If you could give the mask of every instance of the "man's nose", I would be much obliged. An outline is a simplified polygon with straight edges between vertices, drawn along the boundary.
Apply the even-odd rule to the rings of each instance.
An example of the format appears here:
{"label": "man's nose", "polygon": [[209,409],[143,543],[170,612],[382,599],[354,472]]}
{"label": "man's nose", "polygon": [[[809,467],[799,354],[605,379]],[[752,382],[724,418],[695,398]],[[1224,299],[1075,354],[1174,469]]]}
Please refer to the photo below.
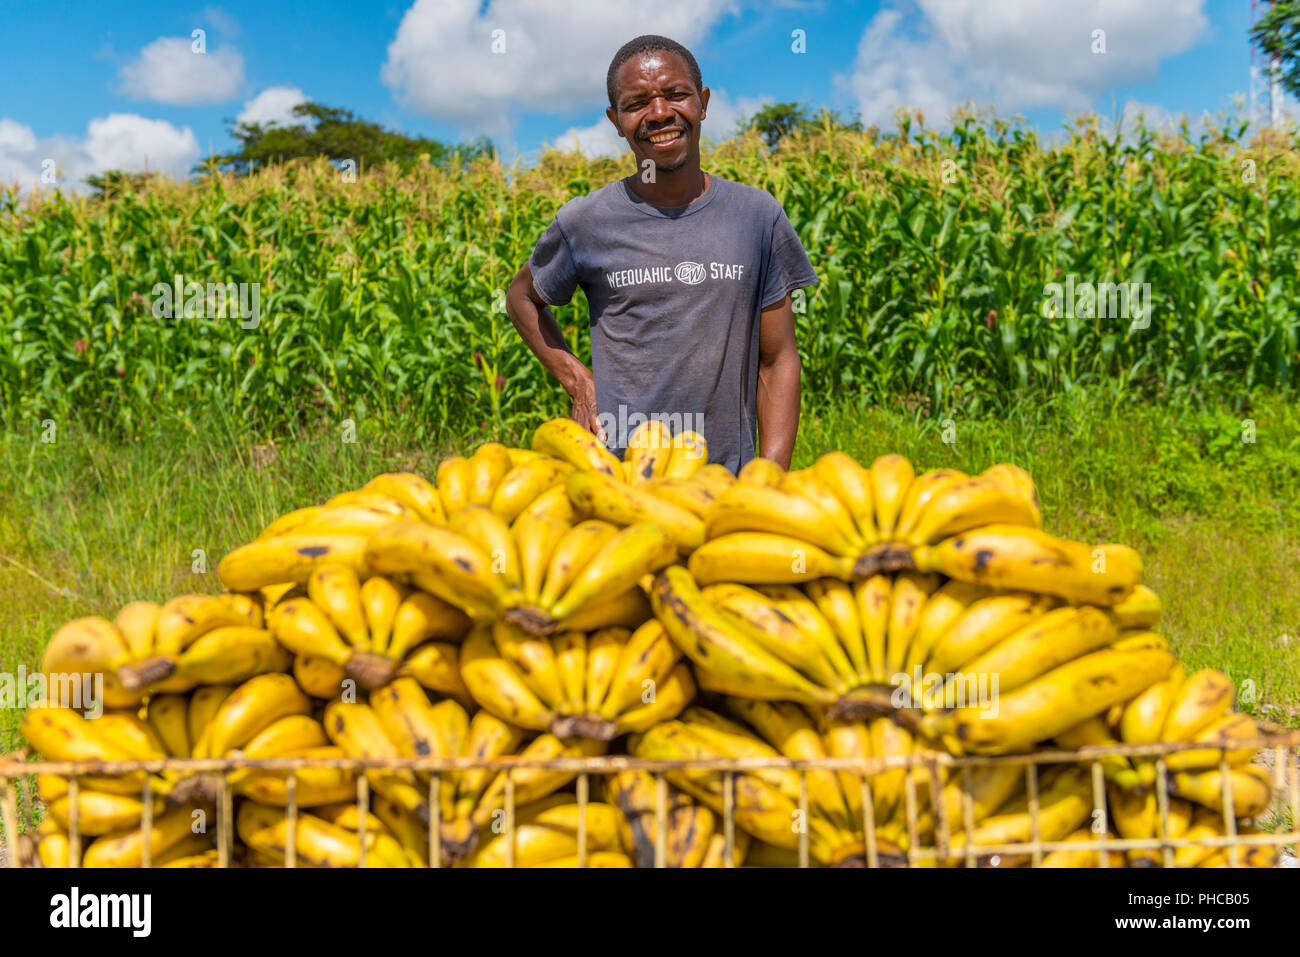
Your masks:
{"label": "man's nose", "polygon": [[671,118],[673,114],[670,108],[668,100],[663,97],[657,97],[650,101],[646,116],[647,121],[652,122],[661,122]]}

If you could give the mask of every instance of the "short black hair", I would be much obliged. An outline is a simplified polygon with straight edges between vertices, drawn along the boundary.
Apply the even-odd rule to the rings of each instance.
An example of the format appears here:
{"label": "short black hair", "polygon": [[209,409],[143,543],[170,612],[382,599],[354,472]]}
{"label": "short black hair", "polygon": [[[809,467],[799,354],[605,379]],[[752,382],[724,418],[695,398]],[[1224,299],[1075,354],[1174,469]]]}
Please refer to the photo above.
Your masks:
{"label": "short black hair", "polygon": [[626,43],[618,50],[610,64],[607,74],[607,92],[611,108],[617,110],[617,73],[620,67],[634,56],[651,52],[672,52],[683,59],[698,93],[702,94],[702,77],[697,61],[687,48],[673,40],[659,35],[641,35]]}

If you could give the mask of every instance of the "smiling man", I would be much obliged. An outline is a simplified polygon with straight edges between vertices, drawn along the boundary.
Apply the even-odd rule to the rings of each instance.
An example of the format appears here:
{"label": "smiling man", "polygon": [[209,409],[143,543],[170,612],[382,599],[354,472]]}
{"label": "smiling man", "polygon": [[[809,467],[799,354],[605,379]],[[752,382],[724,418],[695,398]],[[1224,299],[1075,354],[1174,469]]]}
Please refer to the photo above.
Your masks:
{"label": "smiling man", "polygon": [[[522,338],[573,399],[572,415],[620,455],[634,425],[658,417],[675,432],[692,427],[707,439],[710,459],[736,472],[758,453],[788,468],[798,422],[801,371],[790,292],[818,281],[807,256],[779,202],[767,192],[702,172],[699,141],[710,95],[692,53],[671,39],[647,34],[625,44],[614,57],[607,74],[608,118],[636,156],[637,173],[565,203],[510,286],[506,309]],[[593,367],[590,371],[570,350],[548,306],[567,304],[580,285],[589,302]]]}

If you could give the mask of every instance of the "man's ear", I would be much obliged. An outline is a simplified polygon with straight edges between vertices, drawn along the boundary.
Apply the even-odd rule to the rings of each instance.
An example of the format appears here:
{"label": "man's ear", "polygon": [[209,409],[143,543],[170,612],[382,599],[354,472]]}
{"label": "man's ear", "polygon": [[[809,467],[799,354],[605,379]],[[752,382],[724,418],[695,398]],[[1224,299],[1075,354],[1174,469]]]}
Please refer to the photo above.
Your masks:
{"label": "man's ear", "polygon": [[701,119],[705,118],[711,92],[708,87],[703,87],[700,94],[701,104]]}
{"label": "man's ear", "polygon": [[624,135],[617,121],[617,114],[613,108],[607,108],[605,112],[607,117],[614,126],[619,137],[622,138]]}

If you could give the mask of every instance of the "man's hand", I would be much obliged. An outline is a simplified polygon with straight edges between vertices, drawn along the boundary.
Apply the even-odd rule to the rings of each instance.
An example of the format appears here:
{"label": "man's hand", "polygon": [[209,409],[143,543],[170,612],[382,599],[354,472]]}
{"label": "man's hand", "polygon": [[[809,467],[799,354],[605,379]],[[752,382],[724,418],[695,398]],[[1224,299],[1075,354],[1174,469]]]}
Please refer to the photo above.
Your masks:
{"label": "man's hand", "polygon": [[536,291],[529,267],[525,263],[511,283],[506,296],[507,314],[526,344],[548,370],[562,385],[573,401],[572,418],[594,433],[606,445],[608,438],[598,419],[593,374],[570,350],[547,304]]}
{"label": "man's hand", "polygon": [[571,417],[593,433],[603,445],[608,445],[608,437],[599,420],[595,393],[594,378],[590,372],[584,368],[587,375],[580,380],[576,393],[572,394],[573,404]]}

